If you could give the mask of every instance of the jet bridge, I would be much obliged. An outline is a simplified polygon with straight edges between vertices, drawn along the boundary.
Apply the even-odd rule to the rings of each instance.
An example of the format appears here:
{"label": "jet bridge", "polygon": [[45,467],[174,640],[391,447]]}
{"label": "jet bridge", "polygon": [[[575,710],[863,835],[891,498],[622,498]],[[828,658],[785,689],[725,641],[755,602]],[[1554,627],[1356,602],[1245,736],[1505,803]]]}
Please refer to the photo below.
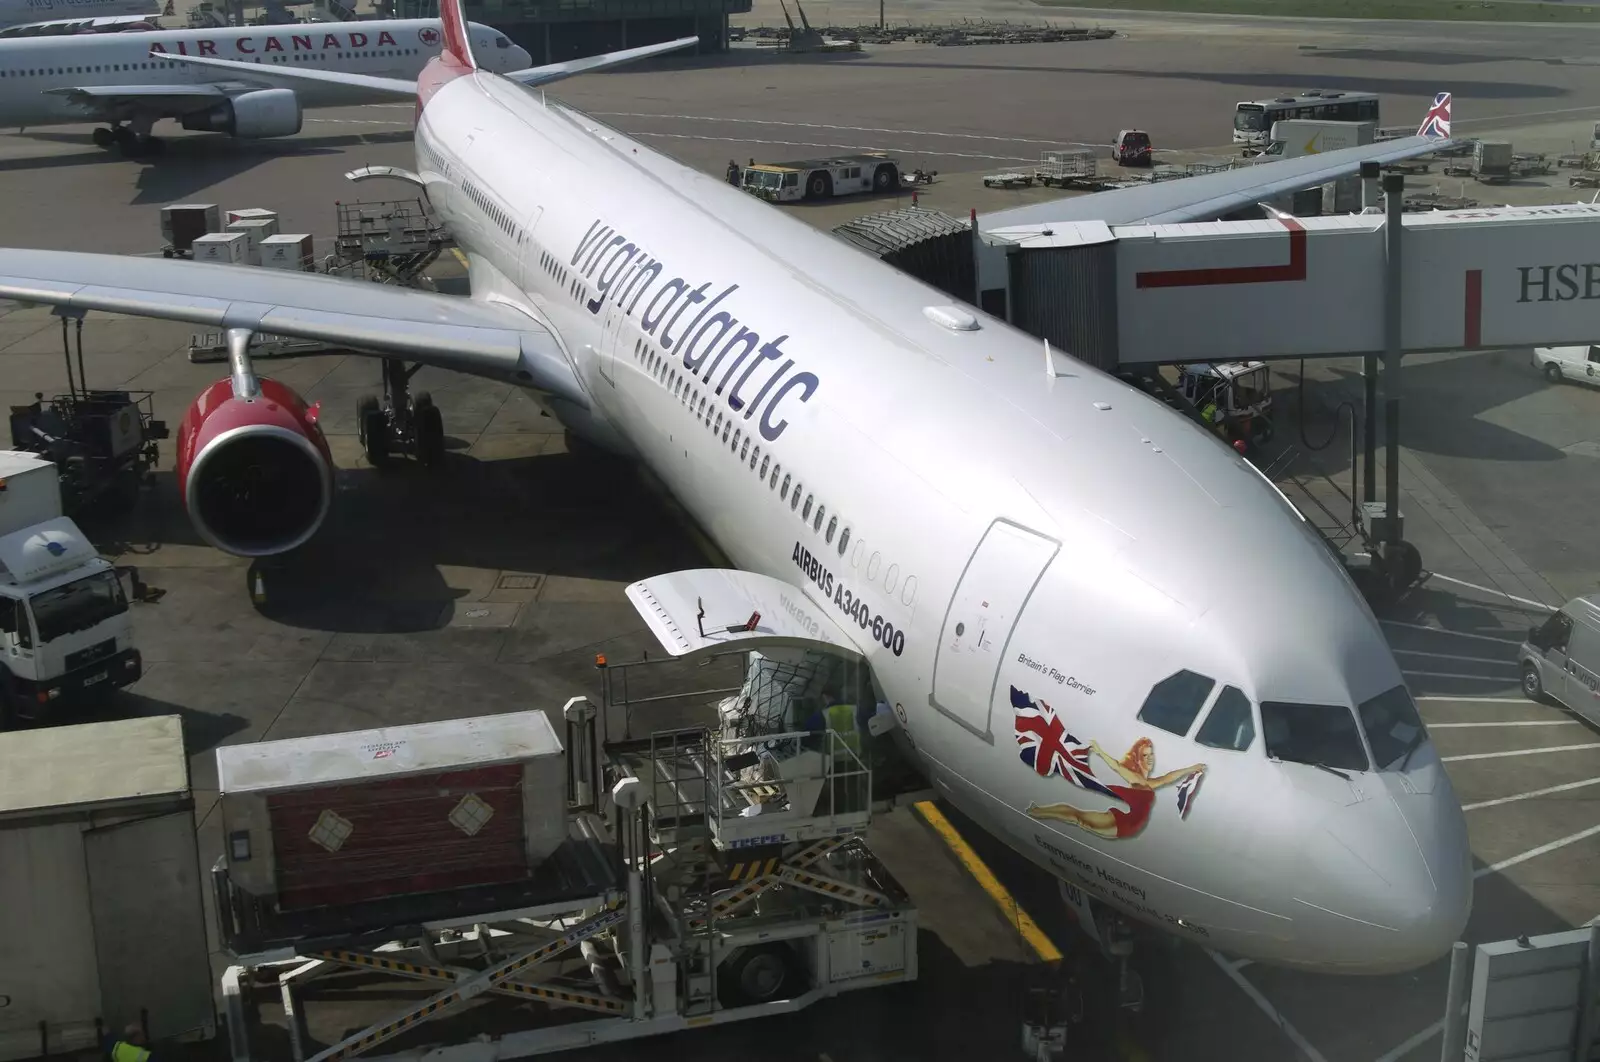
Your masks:
{"label": "jet bridge", "polygon": [[[1108,371],[1137,364],[1256,360],[1381,354],[1385,350],[1386,218],[1381,213],[1349,216],[1111,227],[1094,221],[982,229],[975,240],[981,305],[1085,361]],[[1584,345],[1600,336],[1600,204],[1573,204],[1404,214],[1399,283],[1402,305],[1399,353],[1525,346]]]}

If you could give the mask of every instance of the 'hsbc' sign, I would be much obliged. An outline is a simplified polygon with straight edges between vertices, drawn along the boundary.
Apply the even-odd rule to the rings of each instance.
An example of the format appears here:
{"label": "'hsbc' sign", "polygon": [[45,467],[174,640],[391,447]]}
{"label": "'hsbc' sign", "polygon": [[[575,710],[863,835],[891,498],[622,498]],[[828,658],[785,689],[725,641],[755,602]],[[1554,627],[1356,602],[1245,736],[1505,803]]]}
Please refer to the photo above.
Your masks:
{"label": "'hsbc' sign", "polygon": [[[311,34],[295,34],[287,37],[269,36],[262,38],[247,36],[237,38],[230,42],[206,39],[151,43],[149,52],[202,56],[217,56],[219,43],[226,45],[231,43],[238,54],[252,55],[256,54],[338,50],[358,50],[364,48],[398,47],[398,43],[392,33],[381,31],[373,41],[372,35],[363,32]],[[430,44],[425,35],[430,31],[424,30],[422,44]],[[187,47],[194,44],[194,51]]]}

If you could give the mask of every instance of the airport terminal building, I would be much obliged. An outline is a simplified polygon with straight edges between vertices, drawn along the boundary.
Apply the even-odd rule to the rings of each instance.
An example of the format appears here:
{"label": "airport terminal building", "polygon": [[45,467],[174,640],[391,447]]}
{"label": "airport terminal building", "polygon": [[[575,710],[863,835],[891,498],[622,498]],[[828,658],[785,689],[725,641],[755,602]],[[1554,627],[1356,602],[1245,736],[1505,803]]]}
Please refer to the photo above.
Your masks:
{"label": "airport terminal building", "polygon": [[[465,11],[471,20],[494,26],[530,52],[536,62],[556,62],[693,35],[701,37],[701,53],[727,50],[729,15],[750,12],[752,0],[466,0]],[[437,13],[437,0],[394,0],[394,17],[434,17]]]}

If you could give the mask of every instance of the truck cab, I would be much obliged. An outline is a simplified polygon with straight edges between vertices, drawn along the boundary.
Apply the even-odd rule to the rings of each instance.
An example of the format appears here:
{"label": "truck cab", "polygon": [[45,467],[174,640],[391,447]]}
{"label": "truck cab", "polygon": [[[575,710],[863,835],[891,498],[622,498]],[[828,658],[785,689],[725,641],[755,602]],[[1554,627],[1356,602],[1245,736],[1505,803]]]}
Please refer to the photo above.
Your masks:
{"label": "truck cab", "polygon": [[101,557],[72,519],[60,514],[60,497],[54,466],[31,455],[0,450],[0,728],[21,720],[43,721],[74,702],[97,698],[140,678],[143,660],[134,645],[129,603],[114,566]]}
{"label": "truck cab", "polygon": [[1178,388],[1183,397],[1199,410],[1203,419],[1229,443],[1242,441],[1247,445],[1263,445],[1271,439],[1273,432],[1271,414],[1273,402],[1266,363],[1259,361],[1224,363],[1191,363],[1178,366]]}

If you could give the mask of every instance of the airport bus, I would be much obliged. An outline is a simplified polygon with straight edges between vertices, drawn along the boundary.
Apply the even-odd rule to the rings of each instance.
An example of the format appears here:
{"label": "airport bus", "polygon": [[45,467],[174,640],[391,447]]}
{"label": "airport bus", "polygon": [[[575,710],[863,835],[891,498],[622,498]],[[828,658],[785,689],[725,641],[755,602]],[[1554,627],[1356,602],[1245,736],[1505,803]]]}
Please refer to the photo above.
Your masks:
{"label": "airport bus", "polygon": [[1295,95],[1286,95],[1271,99],[1239,102],[1236,106],[1234,121],[1233,143],[1265,145],[1275,121],[1293,119],[1312,119],[1328,121],[1379,121],[1379,99],[1374,93],[1307,90]]}

